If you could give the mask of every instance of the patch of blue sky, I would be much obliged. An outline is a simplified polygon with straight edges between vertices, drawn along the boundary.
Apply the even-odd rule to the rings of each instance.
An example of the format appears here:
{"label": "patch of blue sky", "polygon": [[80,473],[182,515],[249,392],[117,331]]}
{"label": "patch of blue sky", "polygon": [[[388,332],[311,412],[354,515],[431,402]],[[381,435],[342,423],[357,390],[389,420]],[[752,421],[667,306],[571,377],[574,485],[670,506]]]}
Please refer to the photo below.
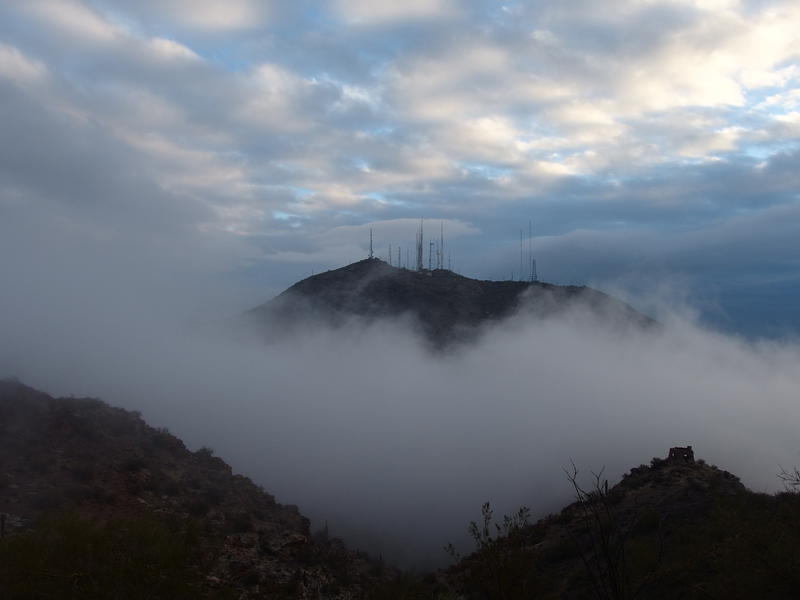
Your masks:
{"label": "patch of blue sky", "polygon": [[316,191],[299,186],[287,184],[282,184],[267,182],[252,182],[250,186],[257,188],[268,190],[286,191],[291,193],[292,196],[299,199],[305,199],[314,195]]}
{"label": "patch of blue sky", "polygon": [[499,180],[509,176],[512,172],[512,169],[503,168],[481,163],[463,163],[463,162],[458,165],[463,170],[474,176],[493,181]]}
{"label": "patch of blue sky", "polygon": [[763,145],[748,145],[742,149],[742,153],[746,156],[755,160],[764,161],[776,153],[774,147]]}
{"label": "patch of blue sky", "polygon": [[304,199],[313,196],[315,192],[313,190],[297,186],[287,185],[282,186],[275,186],[289,191],[293,193],[297,198]]}
{"label": "patch of blue sky", "polygon": [[800,140],[796,139],[786,139],[782,140],[772,140],[766,143],[748,145],[742,149],[741,153],[749,158],[760,161],[766,161],[776,155],[783,154],[787,154],[797,150],[800,146]]}
{"label": "patch of blue sky", "polygon": [[399,206],[403,207],[408,206],[408,203],[405,201],[390,197],[387,196],[380,192],[369,192],[364,196],[380,204],[388,206]]}
{"label": "patch of blue sky", "polygon": [[150,22],[146,23],[136,19],[110,5],[102,4],[102,14],[110,22],[133,36],[144,39],[153,36],[163,38],[185,46],[206,61],[214,63],[231,72],[243,71],[252,63],[241,56],[241,44],[228,42],[224,43],[217,42],[218,38],[211,38],[201,35],[192,35],[191,31],[171,23],[169,19],[161,19],[156,23]]}
{"label": "patch of blue sky", "polygon": [[311,2],[305,5],[305,8],[298,10],[298,21],[303,23],[306,28],[311,28],[315,27],[323,29],[327,27],[341,25],[342,21],[340,17],[320,3]]}
{"label": "patch of blue sky", "polygon": [[370,164],[366,159],[362,158],[355,158],[351,161],[356,169],[362,171],[370,171]]}
{"label": "patch of blue sky", "polygon": [[762,88],[748,92],[747,97],[747,107],[769,115],[776,115],[785,113],[787,109],[779,100],[783,96],[792,92],[800,82],[797,82],[792,85],[788,84],[781,86]]}
{"label": "patch of blue sky", "polygon": [[223,45],[205,48],[202,46],[192,47],[192,50],[205,59],[216,64],[221,66],[226,70],[232,72],[243,72],[252,66],[252,61],[242,57],[238,46],[234,45]]}
{"label": "patch of blue sky", "polygon": [[278,210],[273,210],[272,215],[274,220],[283,222],[292,228],[298,228],[302,227],[303,223],[310,220],[309,216]]}
{"label": "patch of blue sky", "polygon": [[362,131],[368,135],[377,137],[380,136],[390,136],[395,133],[397,127],[390,125],[383,125],[364,129]]}
{"label": "patch of blue sky", "polygon": [[364,196],[378,203],[383,204],[388,204],[387,198],[381,193],[377,192],[370,192]]}

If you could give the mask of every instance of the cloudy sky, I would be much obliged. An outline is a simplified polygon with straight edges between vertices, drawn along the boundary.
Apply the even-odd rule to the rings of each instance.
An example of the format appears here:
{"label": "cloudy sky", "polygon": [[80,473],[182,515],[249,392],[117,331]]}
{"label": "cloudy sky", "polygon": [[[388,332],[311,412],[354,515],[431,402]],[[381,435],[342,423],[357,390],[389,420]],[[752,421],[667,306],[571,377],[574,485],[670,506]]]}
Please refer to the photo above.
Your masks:
{"label": "cloudy sky", "polygon": [[[606,465],[612,478],[674,445],[694,444],[700,456],[734,471],[755,489],[775,489],[778,467],[800,464],[796,439],[799,345],[788,340],[743,340],[736,336],[800,338],[800,4],[795,0],[547,0],[503,3],[478,0],[0,0],[0,378],[11,374],[53,393],[94,395],[143,413],[154,426],[168,426],[193,447],[211,445],[237,468],[319,521],[347,522],[400,539],[430,519],[429,538],[415,552],[438,552],[490,498],[504,512],[530,502],[539,515],[570,497],[560,469],[572,459],[587,469]],[[454,269],[469,276],[496,279],[519,276],[519,242],[530,221],[540,274],[548,282],[589,284],[628,299],[672,326],[656,337],[641,332],[627,337],[581,320],[513,324],[460,355],[435,362],[395,323],[351,339],[327,332],[266,351],[220,340],[198,326],[261,303],[298,279],[366,257],[372,228],[378,257],[411,246],[421,216],[429,233],[443,226]],[[674,313],[705,319],[699,328]]]}
{"label": "cloudy sky", "polygon": [[406,0],[402,2],[277,0],[3,0],[0,9],[0,273],[24,297],[103,285],[128,298],[140,287],[193,289],[232,311],[261,301],[301,277],[365,257],[370,226],[375,229],[377,253],[412,244],[417,220],[424,216],[435,229],[443,221],[454,268],[470,276],[507,279],[518,266],[519,232],[531,221],[541,276],[548,281],[586,283],[639,295],[667,288],[723,327],[754,335],[777,335],[800,326],[800,168],[800,5],[792,0],[577,0],[498,3],[478,0]]}

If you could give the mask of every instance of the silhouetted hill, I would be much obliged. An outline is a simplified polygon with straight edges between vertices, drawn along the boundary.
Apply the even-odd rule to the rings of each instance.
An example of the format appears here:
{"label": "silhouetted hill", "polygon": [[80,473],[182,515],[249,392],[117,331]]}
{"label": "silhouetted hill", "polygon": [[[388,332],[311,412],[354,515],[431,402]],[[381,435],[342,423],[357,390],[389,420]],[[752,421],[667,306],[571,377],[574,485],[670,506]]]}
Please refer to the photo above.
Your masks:
{"label": "silhouetted hill", "polygon": [[417,322],[427,337],[434,345],[441,346],[451,342],[473,338],[484,325],[502,320],[518,312],[538,317],[545,317],[578,308],[585,308],[602,320],[612,320],[625,325],[650,325],[655,322],[624,303],[596,290],[583,286],[561,286],[541,282],[489,281],[471,279],[444,269],[416,271],[394,267],[374,257],[341,268],[312,276],[295,284],[275,298],[247,312],[247,316],[274,331],[283,331],[304,325],[315,326],[320,323],[337,326],[347,323],[354,317],[370,320],[406,316]]}
{"label": "silhouetted hill", "polygon": [[[735,476],[677,449],[673,457],[634,468],[612,488],[600,477],[573,475],[576,501],[559,512],[530,525],[527,510],[496,520],[488,504],[470,529],[476,548],[445,571],[425,575],[403,574],[349,550],[323,533],[311,536],[308,522],[294,507],[284,506],[245,477],[236,474],[207,448],[192,452],[167,431],[150,428],[138,415],[90,398],[55,398],[14,381],[0,381],[0,597],[12,599],[57,597],[70,599],[131,598],[344,598],[585,599],[794,599],[800,586],[800,494],[761,494],[748,491]],[[787,473],[791,487],[800,487],[800,472]]]}
{"label": "silhouetted hill", "polygon": [[308,521],[295,507],[282,505],[247,478],[233,473],[230,467],[206,448],[193,452],[166,430],[149,427],[138,415],[90,398],[55,398],[14,381],[0,381],[0,527],[5,538],[0,545],[0,598],[188,598],[211,597],[252,598],[349,598],[362,596],[365,586],[382,572],[381,566],[345,549],[338,540],[312,539]]}
{"label": "silhouetted hill", "polygon": [[566,474],[574,479],[577,500],[559,512],[529,525],[524,507],[518,514],[496,519],[486,504],[479,519],[469,527],[476,550],[433,578],[397,581],[383,589],[381,598],[431,598],[437,594],[476,600],[502,599],[633,599],[658,600],[719,598],[748,600],[756,598],[797,599],[800,586],[800,497],[797,493],[761,494],[748,491],[734,475],[702,461],[653,459],[652,463],[633,469],[611,488],[601,477]]}

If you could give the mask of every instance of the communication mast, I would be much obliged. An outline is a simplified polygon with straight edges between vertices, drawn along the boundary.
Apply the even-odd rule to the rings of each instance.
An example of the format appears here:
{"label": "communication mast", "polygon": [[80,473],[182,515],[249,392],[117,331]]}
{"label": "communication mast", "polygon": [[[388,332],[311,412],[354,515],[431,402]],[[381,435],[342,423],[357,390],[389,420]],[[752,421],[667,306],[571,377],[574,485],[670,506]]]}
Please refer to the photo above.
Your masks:
{"label": "communication mast", "polygon": [[529,269],[530,267],[529,276],[529,282],[534,282],[538,281],[538,277],[536,260],[533,255],[532,242],[532,222],[533,221],[529,220],[529,234],[528,243]]}
{"label": "communication mast", "polygon": [[424,258],[423,253],[423,230],[424,220],[421,218],[420,223],[419,231],[417,232],[416,243],[417,256],[416,259],[417,267],[416,265],[417,271],[423,271],[424,266],[423,263]]}
{"label": "communication mast", "polygon": [[437,259],[437,269],[444,269],[444,247],[443,224],[443,220],[440,224],[440,243],[438,248]]}
{"label": "communication mast", "polygon": [[373,257],[373,231],[371,227],[370,230],[370,241],[369,258],[372,259]]}

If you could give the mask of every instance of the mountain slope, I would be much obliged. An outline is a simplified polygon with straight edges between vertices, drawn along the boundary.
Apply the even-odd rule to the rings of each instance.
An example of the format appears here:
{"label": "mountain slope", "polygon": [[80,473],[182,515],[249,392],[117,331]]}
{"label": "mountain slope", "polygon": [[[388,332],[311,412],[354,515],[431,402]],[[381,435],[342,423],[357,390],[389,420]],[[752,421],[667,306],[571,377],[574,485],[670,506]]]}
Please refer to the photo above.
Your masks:
{"label": "mountain slope", "polygon": [[496,522],[487,504],[480,520],[470,527],[476,550],[430,580],[397,591],[387,586],[383,598],[428,598],[437,593],[473,599],[546,599],[581,600],[590,598],[659,600],[719,598],[749,600],[754,598],[793,599],[800,588],[800,497],[797,493],[761,494],[747,490],[734,475],[700,461],[675,459],[653,459],[651,465],[634,468],[613,488],[600,477],[573,476],[577,501],[530,526],[525,519],[525,510]]}
{"label": "mountain slope", "polygon": [[[225,597],[224,591],[238,598],[347,598],[360,596],[368,582],[374,579],[377,567],[359,555],[348,551],[336,540],[312,539],[308,521],[295,507],[282,505],[247,478],[236,474],[207,448],[193,453],[167,431],[150,428],[137,414],[111,407],[98,400],[85,398],[54,398],[14,381],[0,381],[0,510],[3,532],[14,545],[0,548],[0,592],[3,585],[45,586],[51,577],[75,575],[76,598],[101,597],[110,590],[96,589],[105,575],[118,583],[130,569],[131,555],[142,559],[129,579],[139,587],[129,596],[118,590],[118,597]],[[54,558],[63,559],[63,554],[73,554],[78,562],[65,564],[61,572],[57,565],[26,562],[20,548],[33,548],[38,556],[64,547]],[[110,566],[89,555],[107,554],[115,548],[120,560]],[[166,563],[149,560],[162,548]],[[130,535],[116,538],[120,527],[130,529]],[[35,588],[18,597],[37,597]],[[192,541],[181,546],[173,544],[190,536]],[[166,572],[171,574],[173,585],[166,586]],[[151,573],[150,587],[140,588]],[[138,532],[152,532],[141,539]]]}
{"label": "mountain slope", "polygon": [[600,319],[641,326],[652,325],[654,321],[621,302],[601,292],[582,286],[560,286],[541,282],[487,281],[471,279],[443,269],[421,272],[393,267],[375,258],[360,261],[341,268],[312,276],[295,284],[275,298],[245,313],[251,321],[272,330],[287,331],[303,325],[316,326],[322,323],[335,326],[346,324],[354,317],[370,320],[383,318],[408,317],[417,322],[429,341],[438,347],[457,341],[472,339],[484,325],[505,319],[517,313],[543,317],[579,308],[586,309]]}
{"label": "mountain slope", "polygon": [[611,488],[600,478],[573,476],[577,500],[558,513],[528,525],[525,510],[495,524],[489,505],[471,529],[476,550],[444,571],[419,577],[398,572],[345,549],[341,542],[310,534],[308,521],[293,507],[280,504],[245,477],[236,474],[207,448],[192,452],[167,431],[152,429],[136,414],[88,398],[55,398],[14,381],[0,381],[0,595],[4,598],[107,598],[112,588],[116,598],[363,598],[576,599],[794,599],[800,586],[800,493],[761,494],[748,491],[734,475],[697,460],[683,448],[633,469]]}

